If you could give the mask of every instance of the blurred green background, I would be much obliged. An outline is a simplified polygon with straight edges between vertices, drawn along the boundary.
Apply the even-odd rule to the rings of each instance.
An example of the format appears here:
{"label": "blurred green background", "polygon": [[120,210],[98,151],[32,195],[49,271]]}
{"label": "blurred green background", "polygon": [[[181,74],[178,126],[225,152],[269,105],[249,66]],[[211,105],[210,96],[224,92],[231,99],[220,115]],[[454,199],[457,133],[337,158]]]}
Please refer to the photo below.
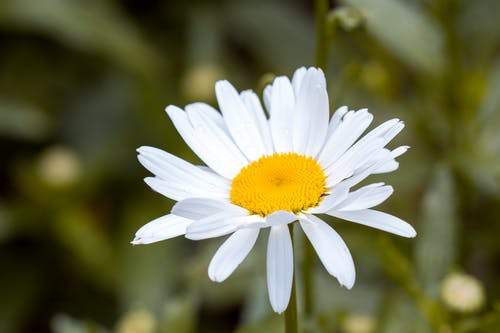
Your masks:
{"label": "blurred green background", "polygon": [[[260,237],[255,249],[233,276],[221,285],[210,282],[206,273],[209,260],[222,239],[197,242],[179,238],[151,245],[132,247],[129,243],[139,226],[168,212],[173,202],[149,190],[142,180],[148,173],[137,163],[135,149],[144,144],[158,147],[192,161],[196,160],[163,112],[165,105],[204,101],[215,105],[213,85],[217,79],[228,79],[239,89],[255,89],[259,93],[273,74],[291,75],[298,66],[314,64],[315,32],[313,2],[296,1],[24,0],[0,0],[0,279],[0,332],[81,333],[98,332],[137,333],[176,332],[281,332],[284,325],[268,304],[265,280],[265,237]],[[347,0],[332,2],[327,26],[331,49],[327,74],[332,109],[345,104],[353,108],[369,107],[377,123],[398,116],[408,125],[393,145],[408,144],[413,148],[401,158],[399,171],[369,179],[386,181],[395,187],[395,193],[382,208],[412,223],[419,233],[412,241],[344,222],[329,220],[350,247],[357,267],[357,284],[347,292],[316,261],[315,288],[315,316],[299,323],[308,332],[372,333],[377,332],[500,332],[500,78],[500,2],[496,0]],[[297,268],[303,255],[296,248]],[[442,286],[455,278],[447,289]]]}

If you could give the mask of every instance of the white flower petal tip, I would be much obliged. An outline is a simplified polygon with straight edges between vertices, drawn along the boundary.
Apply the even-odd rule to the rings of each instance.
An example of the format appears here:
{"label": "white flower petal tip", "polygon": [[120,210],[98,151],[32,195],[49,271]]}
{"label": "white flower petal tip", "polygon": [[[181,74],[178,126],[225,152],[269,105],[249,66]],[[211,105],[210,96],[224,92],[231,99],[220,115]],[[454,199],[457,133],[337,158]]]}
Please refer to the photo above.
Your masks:
{"label": "white flower petal tip", "polygon": [[407,146],[401,146],[391,151],[391,157],[394,158],[398,157],[402,155],[408,151],[411,147],[406,145]]}
{"label": "white flower petal tip", "polygon": [[417,233],[415,229],[411,226],[410,227],[407,234],[403,237],[411,238],[415,238],[417,235]]}
{"label": "white flower petal tip", "polygon": [[340,284],[349,289],[353,287],[356,277],[354,262],[347,246],[338,233],[326,223],[314,215],[307,215],[300,220],[301,227],[317,253],[323,265],[330,275],[336,277]]}
{"label": "white flower petal tip", "polygon": [[144,243],[140,237],[136,237],[129,243],[131,244],[135,246],[135,245],[139,245],[144,244]]}
{"label": "white flower petal tip", "polygon": [[190,225],[192,221],[181,217],[170,214],[158,218],[144,225],[136,232],[135,237],[131,242],[132,245],[148,244],[172,238],[186,234],[186,228]]}
{"label": "white flower petal tip", "polygon": [[408,238],[412,238],[416,236],[416,231],[410,224],[394,216],[380,211],[369,209],[361,209],[363,210],[347,211],[332,210],[326,213],[327,214],[342,219],[367,226]]}
{"label": "white flower petal tip", "polygon": [[222,282],[229,277],[236,268],[242,263],[253,247],[259,235],[259,229],[243,229],[235,232],[220,246],[210,263],[208,270],[208,274],[210,279],[215,282]]}

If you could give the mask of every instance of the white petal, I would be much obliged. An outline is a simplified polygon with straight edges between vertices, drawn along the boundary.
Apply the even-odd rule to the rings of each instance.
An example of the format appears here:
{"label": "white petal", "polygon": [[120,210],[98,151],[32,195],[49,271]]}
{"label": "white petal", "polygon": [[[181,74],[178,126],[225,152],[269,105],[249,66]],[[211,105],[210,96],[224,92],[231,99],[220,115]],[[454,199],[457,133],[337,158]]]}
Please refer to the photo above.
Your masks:
{"label": "white petal", "polygon": [[263,95],[264,105],[267,111],[268,115],[270,115],[271,111],[271,102],[272,84],[271,86],[270,84],[266,86],[263,91]]}
{"label": "white petal", "polygon": [[401,146],[391,151],[384,148],[375,153],[362,164],[358,165],[355,174],[359,174],[365,172],[369,168],[371,172],[367,175],[372,174],[390,172],[395,170],[399,167],[399,163],[395,159],[406,152],[409,148],[409,146]]}
{"label": "white petal", "polygon": [[266,147],[261,135],[257,118],[252,109],[248,110],[234,87],[227,81],[218,81],[215,86],[217,99],[225,122],[232,137],[239,148],[249,160],[256,160],[266,153]]}
{"label": "white petal", "polygon": [[296,215],[287,211],[281,211],[283,210],[279,211],[276,211],[266,216],[266,222],[268,226],[283,225],[288,224],[298,219]]}
{"label": "white petal", "polygon": [[327,134],[329,113],[328,96],[325,87],[321,85],[324,80],[324,75],[322,71],[314,68],[310,68],[305,75],[300,85],[300,89],[296,99],[293,128],[293,148],[296,152],[315,157],[323,146]]}
{"label": "white petal", "polygon": [[171,105],[166,108],[167,112],[178,132],[193,151],[197,155],[212,169],[219,174],[228,179],[232,179],[248,162],[235,145],[220,128],[216,131],[209,130],[205,124],[194,128],[188,118],[186,113],[177,107]]}
{"label": "white petal", "polygon": [[136,232],[134,240],[131,243],[135,245],[140,244],[148,244],[186,234],[186,227],[193,221],[181,217],[170,214],[168,214],[152,221],[144,225]]}
{"label": "white petal", "polygon": [[342,211],[330,210],[327,214],[338,218],[361,224],[388,232],[405,237],[416,237],[416,232],[412,226],[406,222],[396,217],[389,214],[374,210],[368,209],[356,211]]}
{"label": "white petal", "polygon": [[259,229],[243,229],[235,232],[220,246],[211,261],[208,270],[209,279],[216,282],[221,282],[228,278],[246,257],[255,244],[259,233]]}
{"label": "white petal", "polygon": [[300,223],[304,231],[317,253],[321,261],[328,273],[337,278],[340,284],[351,289],[355,281],[355,269],[352,257],[345,243],[335,230],[323,221],[313,215],[307,215],[306,218],[301,219]]}
{"label": "white petal", "polygon": [[287,225],[279,225],[271,227],[268,241],[267,254],[267,284],[269,297],[271,305],[274,311],[278,313],[284,312],[288,305],[291,293],[293,277],[293,251],[291,239]]}
{"label": "white petal", "polygon": [[383,183],[379,183],[375,184],[370,184],[350,193],[344,201],[339,205],[335,207],[335,210],[344,211],[348,211],[365,209],[373,207],[378,205],[385,201],[394,191],[392,186],[385,185],[385,187]]}
{"label": "white petal", "polygon": [[199,220],[218,213],[224,212],[233,213],[236,215],[242,215],[242,216],[246,214],[246,210],[238,206],[232,204],[228,201],[223,201],[215,200],[204,198],[189,198],[178,202],[174,205],[172,209],[172,213],[178,216],[181,216],[193,220]]}
{"label": "white petal", "polygon": [[[197,167],[175,156],[156,148],[143,146],[138,149],[138,159],[143,166],[158,177],[162,182],[164,187],[171,188],[166,192],[178,192],[173,197],[168,197],[175,200],[181,200],[187,197],[195,197],[200,196],[218,198],[229,198],[230,182],[226,179],[212,172],[201,170]],[[175,189],[181,189],[177,191]]]}
{"label": "white petal", "polygon": [[205,103],[198,102],[186,105],[185,109],[188,115],[189,119],[193,126],[193,127],[197,127],[200,123],[204,123],[210,121],[214,123],[218,126],[225,131],[227,131],[227,128],[222,116],[216,109],[209,105]]}
{"label": "white petal", "polygon": [[277,152],[288,152],[292,151],[292,134],[293,118],[295,102],[295,98],[292,86],[288,78],[283,76],[275,78],[271,92],[271,102],[270,123],[271,133],[275,150]]}
{"label": "white petal", "polygon": [[376,138],[376,139],[368,141],[356,143],[336,161],[325,170],[328,177],[327,182],[327,186],[330,187],[347,178],[353,175],[355,170],[356,170],[375,154],[382,149],[383,143],[384,143],[382,138]]}
{"label": "white petal", "polygon": [[379,174],[392,172],[398,169],[399,167],[399,162],[397,162],[397,161],[393,159],[385,163],[376,169],[371,173],[375,174]]}
{"label": "white petal", "polygon": [[333,164],[335,162],[347,151],[369,126],[373,119],[373,115],[369,113],[365,108],[352,114],[352,116],[345,119],[349,113],[344,116],[344,120],[339,124],[337,129],[333,133],[326,142],[318,158],[319,163],[326,168]]}
{"label": "white petal", "polygon": [[181,184],[177,182],[169,182],[165,181],[160,178],[156,177],[147,177],[143,179],[150,188],[166,197],[176,201],[183,200],[193,196],[191,191]]}
{"label": "white petal", "polygon": [[369,164],[365,163],[365,165],[360,168],[359,164],[352,176],[344,181],[352,187],[356,185],[365,179],[372,174],[380,167],[385,163],[391,159],[390,152],[386,150],[382,149],[374,154],[384,153],[382,157],[378,160],[373,161]]}
{"label": "white petal", "polygon": [[230,212],[225,211],[223,212],[217,213],[193,222],[188,228],[186,232],[186,238],[197,240],[218,237],[234,232],[238,229],[248,220],[249,216],[243,216]]}
{"label": "white petal", "polygon": [[411,147],[409,146],[401,146],[391,151],[391,156],[392,158],[396,158],[407,152],[407,150]]}
{"label": "white petal", "polygon": [[404,122],[400,121],[398,123],[385,133],[384,138],[386,142],[386,144],[390,142],[395,136],[401,132],[404,127],[405,127]]}
{"label": "white petal", "polygon": [[306,74],[307,70],[305,67],[301,67],[294,72],[292,79],[292,84],[294,91],[295,96],[297,96],[299,91],[300,91],[300,87],[305,74]]}
{"label": "white petal", "polygon": [[327,140],[329,139],[332,134],[336,131],[342,121],[342,119],[347,112],[349,111],[347,106],[340,106],[334,113],[331,118],[328,129],[327,136]]}
{"label": "white petal", "polygon": [[364,136],[363,136],[362,140],[367,140],[372,139],[378,137],[383,137],[396,126],[400,123],[400,120],[396,118],[387,121],[379,125],[370,131]]}
{"label": "white petal", "polygon": [[332,209],[332,208],[336,207],[346,199],[349,192],[350,187],[342,182],[331,189],[331,193],[323,198],[322,199],[319,205],[309,210],[308,213],[315,214],[321,214]]}
{"label": "white petal", "polygon": [[274,151],[272,139],[269,124],[259,99],[253,91],[247,90],[241,93],[240,95],[247,109],[251,112],[254,117],[260,133],[260,137],[265,147],[265,154],[271,155]]}

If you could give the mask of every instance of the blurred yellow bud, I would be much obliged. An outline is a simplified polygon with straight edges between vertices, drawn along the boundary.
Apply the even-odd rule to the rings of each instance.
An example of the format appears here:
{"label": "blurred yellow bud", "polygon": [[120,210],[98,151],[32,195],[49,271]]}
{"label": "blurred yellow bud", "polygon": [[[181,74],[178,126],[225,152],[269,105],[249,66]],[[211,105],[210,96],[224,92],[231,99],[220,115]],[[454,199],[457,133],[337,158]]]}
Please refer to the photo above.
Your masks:
{"label": "blurred yellow bud", "polygon": [[51,186],[58,187],[67,186],[75,183],[78,179],[81,173],[81,164],[79,159],[75,152],[65,147],[59,146],[55,146],[48,149],[42,153],[39,159],[37,167],[38,174],[42,181]]}
{"label": "blurred yellow bud", "polygon": [[203,64],[201,65],[197,65],[190,68],[186,72],[182,82],[182,93],[185,98],[189,100],[206,101],[210,101],[214,99],[215,95],[215,82],[223,77],[223,73],[220,68],[212,64]]}
{"label": "blurred yellow bud", "polygon": [[156,328],[156,320],[150,312],[146,310],[142,309],[133,310],[125,314],[120,320],[117,325],[116,333],[153,333]]}
{"label": "blurred yellow bud", "polygon": [[371,333],[375,332],[376,325],[376,321],[372,316],[364,314],[349,314],[342,323],[342,331],[346,333]]}
{"label": "blurred yellow bud", "polygon": [[447,276],[443,281],[441,289],[441,296],[445,304],[452,310],[463,313],[469,313],[477,311],[484,305],[485,297],[484,288],[479,280],[472,276],[460,273],[454,273]]}

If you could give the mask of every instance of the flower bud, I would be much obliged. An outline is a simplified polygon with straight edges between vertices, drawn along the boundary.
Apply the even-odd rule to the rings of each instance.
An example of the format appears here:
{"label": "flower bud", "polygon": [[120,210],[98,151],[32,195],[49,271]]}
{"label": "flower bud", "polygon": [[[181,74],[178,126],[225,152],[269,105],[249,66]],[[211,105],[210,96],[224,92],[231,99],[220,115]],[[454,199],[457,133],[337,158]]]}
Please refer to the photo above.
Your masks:
{"label": "flower bud", "polygon": [[214,86],[215,82],[223,76],[221,69],[212,64],[204,64],[200,65],[196,65],[188,69],[182,81],[182,92],[185,98],[190,100],[205,101],[209,101],[213,100],[215,95]]}
{"label": "flower bud", "polygon": [[346,333],[371,333],[375,332],[376,324],[375,320],[372,316],[363,314],[351,314],[346,317],[342,323],[342,331]]}
{"label": "flower bud", "polygon": [[441,296],[445,304],[452,310],[463,313],[470,313],[479,310],[483,305],[485,301],[485,296],[484,289],[480,281],[473,276],[460,273],[454,273],[447,276],[442,283],[441,292]]}
{"label": "flower bud", "polygon": [[42,181],[51,186],[58,187],[62,187],[70,185],[76,182],[80,176],[81,170],[80,160],[79,159],[75,152],[65,147],[59,146],[55,146],[42,153],[39,159],[37,167],[38,174]]}
{"label": "flower bud", "polygon": [[117,325],[116,333],[154,333],[156,326],[156,321],[152,314],[146,310],[140,309],[136,310],[133,310],[125,314],[120,320]]}

